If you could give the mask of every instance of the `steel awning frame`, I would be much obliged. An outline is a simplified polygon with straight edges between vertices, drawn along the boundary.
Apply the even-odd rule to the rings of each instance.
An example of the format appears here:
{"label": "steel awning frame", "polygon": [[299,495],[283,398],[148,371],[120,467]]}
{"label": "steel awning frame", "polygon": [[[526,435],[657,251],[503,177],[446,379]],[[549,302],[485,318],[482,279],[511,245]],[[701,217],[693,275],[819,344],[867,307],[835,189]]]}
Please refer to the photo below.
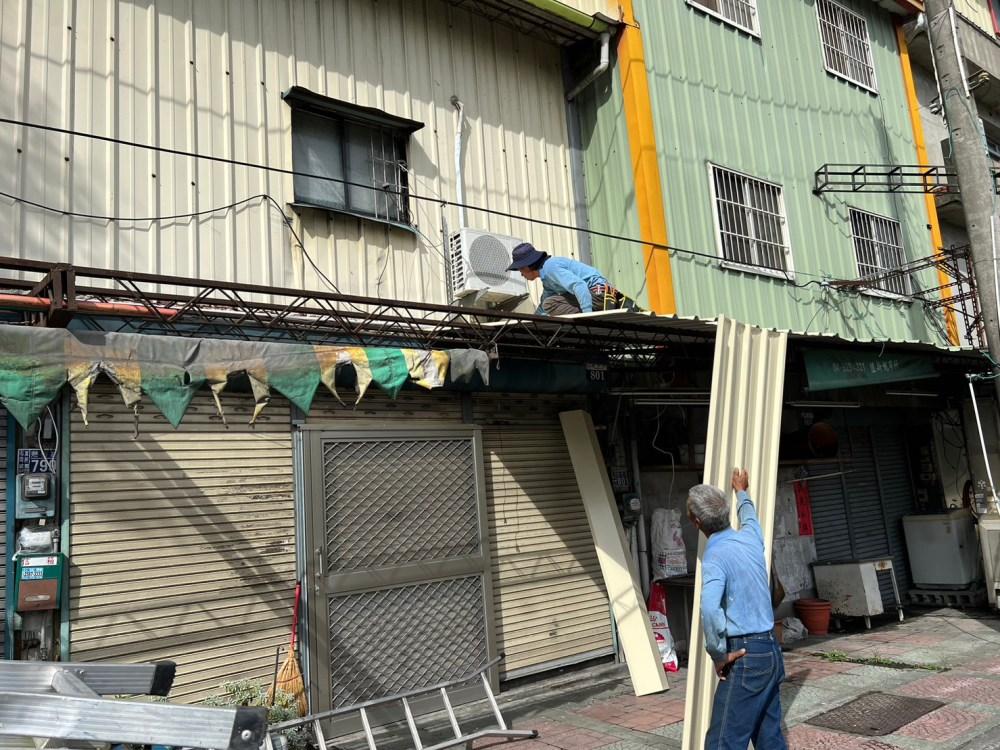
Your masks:
{"label": "steel awning frame", "polygon": [[[710,344],[715,340],[716,320],[617,310],[553,317],[317,291],[92,268],[0,256],[0,300],[0,311],[8,311],[8,322],[59,327],[72,326],[111,332],[157,333],[176,336],[341,345],[435,348],[476,348],[502,356],[567,361],[605,359],[624,364],[657,360],[671,345]],[[848,340],[829,334],[806,331],[788,331],[790,340],[819,340],[833,344],[891,345],[934,353],[974,354],[972,350],[911,340],[884,341]]]}

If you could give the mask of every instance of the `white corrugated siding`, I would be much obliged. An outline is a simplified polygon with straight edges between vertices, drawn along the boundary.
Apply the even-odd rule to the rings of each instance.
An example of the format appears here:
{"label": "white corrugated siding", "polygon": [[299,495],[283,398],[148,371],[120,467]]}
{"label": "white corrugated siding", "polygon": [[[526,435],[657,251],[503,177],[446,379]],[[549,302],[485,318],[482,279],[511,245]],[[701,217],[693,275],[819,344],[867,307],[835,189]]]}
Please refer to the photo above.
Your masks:
{"label": "white corrugated siding", "polygon": [[[7,475],[7,428],[8,416],[5,409],[0,408],[0,559],[6,560],[7,489],[6,485]],[[6,631],[6,618],[0,621],[0,659],[4,653]],[[6,574],[0,576],[0,601],[6,601]]]}
{"label": "white corrugated siding", "polygon": [[172,699],[194,701],[216,691],[222,681],[242,678],[267,679],[273,674],[276,647],[289,638],[295,576],[295,560],[292,455],[288,408],[282,400],[272,400],[256,428],[246,425],[253,401],[247,396],[225,395],[229,428],[220,423],[209,395],[198,394],[179,429],[174,430],[148,401],[140,412],[137,438],[133,438],[136,422],[115,391],[107,389],[92,394],[88,428],[74,412],[71,437],[71,635],[72,659],[80,661],[140,661],[170,659],[179,664]]}
{"label": "white corrugated siding", "polygon": [[[290,111],[280,94],[293,85],[426,123],[410,140],[411,190],[427,195],[455,199],[454,138],[456,123],[452,94],[464,101],[467,119],[464,152],[465,200],[471,204],[573,225],[574,217],[560,57],[556,47],[436,0],[220,0],[211,2],[86,0],[0,0],[0,110],[1,116],[291,169]],[[7,251],[21,257],[135,271],[320,289],[324,286],[290,242],[276,210],[258,202],[215,215],[158,224],[114,224],[47,213],[0,198],[0,222]],[[292,178],[0,124],[0,190],[61,209],[103,215],[142,217],[201,211],[267,192],[284,205],[292,199]],[[410,208],[425,239],[372,222],[309,211],[298,228],[312,257],[344,292],[429,301],[444,301],[441,210],[437,204],[413,201]],[[532,239],[538,246],[563,254],[576,254],[574,233],[469,212],[469,226]],[[448,227],[458,227],[457,211],[448,210]]]}

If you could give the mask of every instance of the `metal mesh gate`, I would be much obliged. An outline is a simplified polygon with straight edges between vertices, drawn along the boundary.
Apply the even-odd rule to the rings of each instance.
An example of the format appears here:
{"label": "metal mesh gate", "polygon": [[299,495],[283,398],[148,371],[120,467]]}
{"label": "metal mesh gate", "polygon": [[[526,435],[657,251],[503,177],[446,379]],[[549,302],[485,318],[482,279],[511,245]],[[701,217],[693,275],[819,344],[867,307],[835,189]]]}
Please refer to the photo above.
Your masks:
{"label": "metal mesh gate", "polygon": [[334,708],[447,681],[477,670],[492,657],[492,626],[487,605],[491,597],[484,529],[485,519],[479,434],[470,427],[419,431],[354,431],[314,433],[311,499],[313,510],[319,600],[314,609],[319,637],[314,646],[321,687],[316,699]]}

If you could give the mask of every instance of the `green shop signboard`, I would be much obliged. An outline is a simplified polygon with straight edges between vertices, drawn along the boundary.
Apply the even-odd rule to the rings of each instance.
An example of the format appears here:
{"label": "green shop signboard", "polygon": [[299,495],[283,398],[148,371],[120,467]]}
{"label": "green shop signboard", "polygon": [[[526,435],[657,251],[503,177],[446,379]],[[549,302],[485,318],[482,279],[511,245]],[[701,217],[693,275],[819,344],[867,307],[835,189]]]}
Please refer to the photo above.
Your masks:
{"label": "green shop signboard", "polygon": [[885,353],[867,351],[805,350],[804,355],[809,391],[818,391],[933,378],[938,375],[930,358],[911,354]]}

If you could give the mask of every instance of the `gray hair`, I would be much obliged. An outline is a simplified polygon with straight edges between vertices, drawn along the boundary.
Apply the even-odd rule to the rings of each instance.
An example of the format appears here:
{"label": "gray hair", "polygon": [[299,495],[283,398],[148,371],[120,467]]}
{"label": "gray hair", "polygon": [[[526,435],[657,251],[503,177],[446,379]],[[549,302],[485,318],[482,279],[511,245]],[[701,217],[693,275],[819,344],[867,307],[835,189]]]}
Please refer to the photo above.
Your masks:
{"label": "gray hair", "polygon": [[725,495],[716,487],[705,484],[699,484],[689,490],[687,502],[688,511],[699,521],[704,532],[709,535],[730,528],[730,507]]}

